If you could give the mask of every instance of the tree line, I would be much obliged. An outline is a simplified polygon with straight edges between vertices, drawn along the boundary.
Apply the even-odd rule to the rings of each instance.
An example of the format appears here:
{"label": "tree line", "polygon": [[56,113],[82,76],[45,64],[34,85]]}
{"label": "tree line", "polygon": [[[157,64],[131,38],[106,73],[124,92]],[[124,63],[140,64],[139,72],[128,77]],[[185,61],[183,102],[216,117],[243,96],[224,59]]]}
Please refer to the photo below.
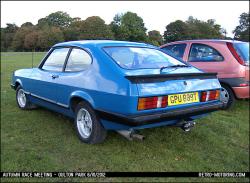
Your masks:
{"label": "tree line", "polygon": [[[56,43],[65,41],[95,39],[104,39],[121,40],[143,42],[152,44],[158,46],[164,43],[174,41],[189,39],[231,39],[226,36],[227,32],[218,24],[216,24],[214,19],[210,19],[205,22],[191,16],[185,21],[177,20],[168,24],[163,35],[162,36],[158,30],[151,30],[147,32],[143,19],[135,13],[131,12],[127,12],[123,14],[116,14],[110,24],[106,24],[104,20],[98,16],[91,16],[84,20],[78,17],[71,18],[66,12],[58,11],[38,20],[38,24],[34,25],[30,22],[25,22],[19,28],[16,24],[7,23],[6,27],[1,29],[1,51],[43,51],[48,49]],[[234,31],[234,38],[240,40],[249,41],[249,13],[241,13],[239,24]]]}

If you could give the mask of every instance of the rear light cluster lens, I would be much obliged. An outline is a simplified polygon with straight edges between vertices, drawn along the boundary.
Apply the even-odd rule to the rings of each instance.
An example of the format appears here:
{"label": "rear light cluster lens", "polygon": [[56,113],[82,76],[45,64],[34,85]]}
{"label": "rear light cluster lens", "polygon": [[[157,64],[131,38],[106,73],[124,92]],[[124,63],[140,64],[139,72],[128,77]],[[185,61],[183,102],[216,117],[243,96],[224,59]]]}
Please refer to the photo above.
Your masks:
{"label": "rear light cluster lens", "polygon": [[206,91],[201,93],[201,100],[199,101],[203,102],[215,100],[218,100],[220,96],[220,90],[214,90],[210,91]]}
{"label": "rear light cluster lens", "polygon": [[242,65],[245,65],[245,63],[237,52],[232,43],[226,42],[228,43],[226,43],[228,48],[237,61]]}
{"label": "rear light cluster lens", "polygon": [[241,87],[249,86],[249,83],[242,83],[238,85]]}
{"label": "rear light cluster lens", "polygon": [[153,97],[139,98],[138,103],[138,110],[142,110],[158,108],[163,108],[167,106],[168,102],[168,97],[166,96],[162,96],[158,97]]}
{"label": "rear light cluster lens", "polygon": [[[157,96],[153,97],[145,97],[139,98],[138,103],[137,110],[145,110],[149,109],[164,108],[168,106],[168,96]],[[214,100],[218,100],[220,96],[220,90],[213,90],[209,91],[205,91],[201,93],[200,103],[201,102],[211,101]]]}

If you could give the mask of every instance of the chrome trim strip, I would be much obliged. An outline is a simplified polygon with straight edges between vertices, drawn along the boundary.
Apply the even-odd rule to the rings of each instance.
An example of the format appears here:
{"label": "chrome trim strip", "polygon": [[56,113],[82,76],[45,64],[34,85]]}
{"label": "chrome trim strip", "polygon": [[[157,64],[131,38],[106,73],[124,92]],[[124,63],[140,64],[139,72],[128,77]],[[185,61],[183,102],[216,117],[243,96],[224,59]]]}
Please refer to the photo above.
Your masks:
{"label": "chrome trim strip", "polygon": [[56,101],[48,99],[49,98],[46,98],[36,95],[32,93],[30,93],[32,97],[33,96],[43,100],[56,104]]}
{"label": "chrome trim strip", "polygon": [[66,108],[68,108],[68,105],[67,105],[57,102],[56,104]]}
{"label": "chrome trim strip", "polygon": [[65,108],[69,108],[69,106],[61,103],[59,102],[57,102],[53,100],[47,99],[49,98],[42,97],[38,95],[34,94],[30,92],[24,91],[25,94],[30,95],[37,98],[41,99],[54,104],[61,106]]}
{"label": "chrome trim strip", "polygon": [[32,93],[29,93],[31,96],[41,99],[54,104],[61,106],[65,108],[68,108],[70,106],[54,101],[55,100],[51,100],[47,98],[36,95]]}
{"label": "chrome trim strip", "polygon": [[30,95],[32,93],[24,91],[25,94]]}

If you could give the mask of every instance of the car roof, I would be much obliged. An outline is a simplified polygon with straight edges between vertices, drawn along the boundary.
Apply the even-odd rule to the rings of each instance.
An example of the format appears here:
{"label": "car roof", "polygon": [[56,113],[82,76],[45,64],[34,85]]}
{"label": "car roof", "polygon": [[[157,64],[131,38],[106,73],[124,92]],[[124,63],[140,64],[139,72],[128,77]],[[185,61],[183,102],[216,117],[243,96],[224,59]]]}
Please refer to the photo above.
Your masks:
{"label": "car roof", "polygon": [[65,42],[59,43],[53,46],[53,47],[60,46],[70,46],[87,47],[93,46],[98,47],[121,46],[128,46],[143,47],[147,47],[158,48],[154,46],[149,44],[144,43],[132,42],[128,41],[124,41],[106,40],[78,40],[80,41],[75,41]]}
{"label": "car roof", "polygon": [[244,42],[236,40],[232,40],[218,39],[196,39],[192,40],[185,40],[170,42],[166,44],[162,45],[162,46],[175,43],[180,43],[195,42],[224,42],[239,43],[244,43]]}

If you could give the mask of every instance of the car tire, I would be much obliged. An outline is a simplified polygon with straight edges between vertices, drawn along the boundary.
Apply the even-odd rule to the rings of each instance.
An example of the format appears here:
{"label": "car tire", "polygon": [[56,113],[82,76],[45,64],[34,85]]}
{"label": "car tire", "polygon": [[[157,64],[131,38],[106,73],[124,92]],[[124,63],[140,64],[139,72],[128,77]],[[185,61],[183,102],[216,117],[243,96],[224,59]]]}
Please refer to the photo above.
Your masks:
{"label": "car tire", "polygon": [[91,106],[87,103],[83,101],[76,106],[75,111],[75,121],[74,121],[77,134],[80,140],[85,143],[91,144],[95,144],[103,142],[105,140],[107,132],[105,128],[102,125],[99,118]]}
{"label": "car tire", "polygon": [[224,84],[221,84],[222,87],[221,92],[220,99],[224,104],[223,110],[224,108],[225,110],[231,108],[232,108],[233,104],[234,106],[235,100],[236,100],[233,92],[231,88]]}
{"label": "car tire", "polygon": [[25,92],[21,86],[19,85],[16,89],[16,101],[19,108],[23,110],[28,110],[32,109],[37,108],[37,106],[31,103],[28,99],[26,94],[25,93]]}

